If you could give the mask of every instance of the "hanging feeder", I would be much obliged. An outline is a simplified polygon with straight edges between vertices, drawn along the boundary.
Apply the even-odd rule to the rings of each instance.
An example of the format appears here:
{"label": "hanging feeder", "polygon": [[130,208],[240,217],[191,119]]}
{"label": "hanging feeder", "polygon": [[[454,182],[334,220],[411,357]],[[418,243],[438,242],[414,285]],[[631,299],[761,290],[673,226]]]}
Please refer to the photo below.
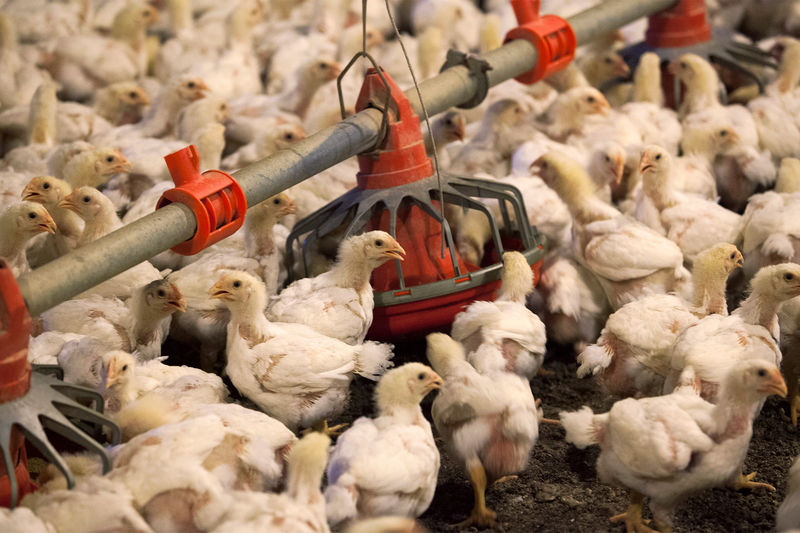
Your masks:
{"label": "hanging feeder", "polygon": [[[106,450],[85,432],[93,433],[104,426],[111,429],[114,445],[120,441],[120,432],[116,425],[102,415],[103,401],[101,396],[92,390],[67,384],[33,370],[27,359],[29,333],[31,329],[31,319],[13,275],[4,260],[0,260],[0,392],[0,505],[13,508],[24,495],[36,489],[28,474],[25,442],[32,444],[47,460],[55,465],[64,475],[70,488],[74,485],[74,477],[65,462],[49,441],[45,429],[98,454],[102,460],[104,472],[110,470],[111,462]],[[94,402],[95,409],[87,408],[76,400]]]}
{"label": "hanging feeder", "polygon": [[[438,181],[431,160],[426,154],[418,118],[405,95],[385,72],[371,67],[367,74],[356,104],[357,111],[372,107],[383,109],[385,126],[383,138],[371,151],[358,155],[360,170],[357,176],[357,187],[295,224],[287,240],[286,251],[287,264],[294,265],[294,242],[301,242],[303,274],[309,273],[310,255],[322,239],[333,237],[340,241],[364,231],[379,229],[389,232],[408,251],[404,261],[387,263],[374,270],[371,282],[375,293],[375,308],[369,338],[383,340],[406,336],[416,336],[448,326],[463,307],[476,299],[492,300],[500,283],[501,257],[505,250],[518,250],[524,254],[537,276],[543,254],[543,239],[529,223],[521,193],[513,186],[496,182],[442,174]],[[442,207],[442,200],[448,210],[477,210],[487,217],[492,235],[481,265],[470,264],[461,258],[456,248],[453,234]],[[486,205],[478,199],[498,201],[504,224],[501,232]]]}
{"label": "hanging feeder", "polygon": [[639,59],[645,52],[655,52],[662,61],[662,82],[667,103],[677,108],[680,101],[680,81],[664,68],[665,64],[687,53],[693,53],[705,58],[721,67],[745,76],[756,84],[762,93],[764,89],[763,81],[746,64],[777,69],[777,65],[770,53],[764,51],[753,45],[736,41],[732,31],[724,28],[712,28],[708,22],[705,0],[680,0],[673,7],[650,16],[644,41],[625,48],[619,52],[632,71],[638,66]]}

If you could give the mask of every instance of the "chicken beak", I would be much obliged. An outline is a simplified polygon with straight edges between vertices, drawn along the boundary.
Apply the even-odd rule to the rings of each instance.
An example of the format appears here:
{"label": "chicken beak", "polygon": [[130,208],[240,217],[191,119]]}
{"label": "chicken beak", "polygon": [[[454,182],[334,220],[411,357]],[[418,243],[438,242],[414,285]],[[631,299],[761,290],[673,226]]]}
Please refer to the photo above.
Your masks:
{"label": "chicken beak", "polygon": [[292,200],[287,198],[286,202],[280,212],[281,216],[285,216],[297,213],[297,206]]}
{"label": "chicken beak", "polygon": [[540,175],[541,171],[541,167],[538,160],[532,163],[529,167],[529,173],[532,175]]}
{"label": "chicken beak", "polygon": [[57,205],[62,208],[78,213],[79,211],[77,203],[74,202],[72,195],[68,195],[68,196],[62,199]]}
{"label": "chicken beak", "polygon": [[341,72],[341,66],[337,63],[332,63],[329,69],[328,80],[336,79],[339,75]]}
{"label": "chicken beak", "polygon": [[640,161],[640,165],[639,169],[641,175],[642,174],[655,167],[651,158],[650,154],[646,152],[642,156]]}
{"label": "chicken beak", "polygon": [[390,248],[385,251],[381,254],[389,259],[394,259],[402,261],[404,260],[405,251],[400,244],[395,242],[395,244]]}
{"label": "chicken beak", "polygon": [[222,280],[220,280],[211,287],[209,291],[209,294],[211,298],[227,300],[232,300],[232,294],[228,290],[223,288]]}
{"label": "chicken beak", "polygon": [[439,375],[434,372],[431,378],[426,387],[426,393],[436,389],[440,389],[443,384],[443,379]]}
{"label": "chicken beak", "polygon": [[111,170],[115,173],[121,173],[128,172],[132,169],[132,165],[130,161],[126,158],[120,154],[120,161],[111,167]]}
{"label": "chicken beak", "polygon": [[778,369],[774,369],[770,376],[772,380],[762,388],[758,389],[758,392],[768,395],[774,394],[782,397],[786,397],[788,390],[784,380]]}
{"label": "chicken beak", "polygon": [[604,115],[607,114],[610,109],[610,105],[606,99],[602,98],[597,100],[594,105],[593,109],[595,113]]}
{"label": "chicken beak", "polygon": [[625,166],[625,161],[622,156],[618,156],[615,160],[615,170],[614,177],[615,175],[614,185],[617,186],[621,183],[624,172]]}
{"label": "chicken beak", "polygon": [[630,69],[625,61],[620,56],[615,63],[615,67],[614,71],[616,75],[622,77],[626,77],[630,75]]}
{"label": "chicken beak", "polygon": [[106,390],[112,386],[118,382],[120,378],[116,363],[116,356],[112,356],[108,362],[108,370],[105,384]]}
{"label": "chicken beak", "polygon": [[29,184],[22,190],[22,200],[38,202],[41,203],[42,197],[41,193],[31,184]]}
{"label": "chicken beak", "polygon": [[736,260],[735,265],[736,267],[741,268],[743,267],[743,257],[741,253],[739,252],[737,252]]}
{"label": "chicken beak", "polygon": [[179,297],[168,301],[167,304],[167,311],[171,311],[173,310],[183,312],[187,309],[185,301],[180,295]]}
{"label": "chicken beak", "polygon": [[459,115],[454,118],[455,134],[456,138],[460,141],[464,141],[466,129],[466,125],[464,117]]}
{"label": "chicken beak", "polygon": [[204,98],[211,90],[204,81],[198,80],[195,84],[194,93],[193,91],[193,96],[195,100]]}
{"label": "chicken beak", "polygon": [[140,103],[143,107],[144,106],[150,105],[151,102],[147,94],[143,91],[141,91],[140,94]]}
{"label": "chicken beak", "polygon": [[669,63],[667,68],[668,72],[674,76],[678,76],[678,72],[679,70],[678,66],[680,60],[676,59]]}
{"label": "chicken beak", "polygon": [[56,234],[57,226],[55,222],[49,214],[46,214],[43,216],[44,222],[39,224],[39,228],[43,231],[52,234]]}

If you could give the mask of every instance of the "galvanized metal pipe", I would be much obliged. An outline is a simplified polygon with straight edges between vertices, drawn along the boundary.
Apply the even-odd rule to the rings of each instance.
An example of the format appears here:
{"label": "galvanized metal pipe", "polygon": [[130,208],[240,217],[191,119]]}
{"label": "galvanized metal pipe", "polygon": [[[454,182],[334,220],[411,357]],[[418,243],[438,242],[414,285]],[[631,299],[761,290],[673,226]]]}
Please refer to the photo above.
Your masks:
{"label": "galvanized metal pipe", "polygon": [[[96,241],[20,277],[18,281],[30,313],[34,316],[193,236],[196,228],[195,217],[186,206],[171,204]],[[369,108],[311,136],[282,151],[238,171],[234,175],[241,185],[251,206],[373,146],[378,141],[381,113]],[[666,9],[677,0],[611,0],[568,18],[579,44],[583,44],[639,18]],[[477,84],[466,68],[461,66],[451,68],[435,77],[421,82],[420,86],[429,114],[434,115],[470,99],[477,89]],[[532,69],[538,60],[535,48],[527,41],[513,41],[483,55],[493,69],[488,72],[489,84],[493,86]],[[416,112],[422,112],[414,88],[405,91]]]}

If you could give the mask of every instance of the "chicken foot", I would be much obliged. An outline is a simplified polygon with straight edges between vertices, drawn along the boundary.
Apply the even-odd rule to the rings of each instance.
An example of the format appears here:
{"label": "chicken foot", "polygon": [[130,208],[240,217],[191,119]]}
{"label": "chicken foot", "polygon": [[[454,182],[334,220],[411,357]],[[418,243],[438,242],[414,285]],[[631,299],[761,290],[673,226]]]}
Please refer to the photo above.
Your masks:
{"label": "chicken foot", "polygon": [[642,520],[642,509],[644,497],[642,494],[632,490],[630,493],[630,501],[628,509],[623,513],[612,516],[609,520],[613,523],[624,522],[626,529],[626,533],[659,533],[646,525],[650,520]]}
{"label": "chicken foot", "polygon": [[543,414],[543,410],[541,407],[541,403],[542,403],[541,399],[535,399],[535,406],[537,410],[538,420],[536,420],[540,423],[545,423],[557,425],[561,425],[561,422],[558,420],[545,418]]}
{"label": "chicken foot", "polygon": [[302,431],[303,436],[304,436],[312,432],[319,432],[324,434],[331,438],[335,437],[341,434],[348,425],[345,423],[332,426],[329,426],[327,419],[315,423],[309,428],[307,428]]}
{"label": "chicken foot", "polygon": [[732,485],[733,490],[742,490],[747,489],[751,490],[764,489],[772,492],[776,491],[775,487],[771,484],[760,482],[755,482],[751,480],[756,476],[757,472],[753,472],[747,475],[745,475],[740,471],[737,478]]}
{"label": "chicken foot", "polygon": [[787,388],[787,397],[790,403],[789,409],[792,425],[797,426],[798,415],[800,412],[800,387],[798,387],[798,379],[800,379],[800,361],[795,361],[794,354],[787,353],[784,356],[782,368]]}
{"label": "chicken foot", "polygon": [[474,493],[474,505],[470,517],[450,527],[461,529],[473,526],[481,528],[484,527],[496,527],[496,513],[486,507],[485,498],[485,492],[487,485],[487,476],[484,468],[479,459],[476,457],[467,461],[467,465]]}

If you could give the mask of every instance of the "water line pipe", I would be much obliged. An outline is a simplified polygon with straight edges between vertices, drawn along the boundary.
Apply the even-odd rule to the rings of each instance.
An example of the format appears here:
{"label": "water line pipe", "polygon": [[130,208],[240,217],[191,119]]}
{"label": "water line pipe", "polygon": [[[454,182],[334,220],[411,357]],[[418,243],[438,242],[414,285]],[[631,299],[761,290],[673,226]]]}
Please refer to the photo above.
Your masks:
{"label": "water line pipe", "polygon": [[[170,204],[89,244],[19,277],[18,283],[30,314],[34,316],[192,237],[196,229],[196,221],[190,209],[180,204]],[[286,149],[237,171],[233,175],[241,186],[251,206],[373,146],[378,140],[381,117],[379,110],[367,109],[314,134]],[[579,45],[585,44],[634,20],[670,8],[677,0],[610,0],[566,19],[574,30]],[[470,100],[479,85],[465,66],[455,66],[419,84],[430,116]],[[489,85],[493,86],[531,70],[537,63],[537,50],[528,41],[514,40],[481,56],[493,67],[488,73]],[[421,112],[416,92],[411,88],[406,93],[416,113]]]}

